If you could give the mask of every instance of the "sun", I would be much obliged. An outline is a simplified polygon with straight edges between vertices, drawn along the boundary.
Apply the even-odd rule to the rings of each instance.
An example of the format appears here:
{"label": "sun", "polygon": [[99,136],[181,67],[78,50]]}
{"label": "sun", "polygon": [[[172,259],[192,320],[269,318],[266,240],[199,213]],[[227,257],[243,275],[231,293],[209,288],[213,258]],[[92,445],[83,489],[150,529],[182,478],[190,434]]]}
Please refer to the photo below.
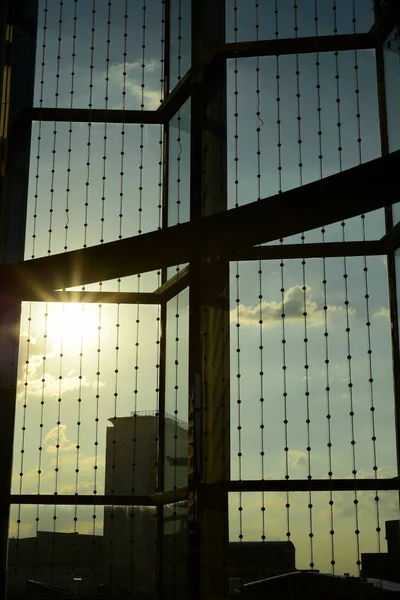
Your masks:
{"label": "sun", "polygon": [[65,350],[81,345],[82,343],[86,345],[95,342],[97,339],[100,324],[99,317],[99,310],[96,304],[70,303],[56,303],[52,304],[48,307],[47,330],[47,337],[55,349],[65,348]]}

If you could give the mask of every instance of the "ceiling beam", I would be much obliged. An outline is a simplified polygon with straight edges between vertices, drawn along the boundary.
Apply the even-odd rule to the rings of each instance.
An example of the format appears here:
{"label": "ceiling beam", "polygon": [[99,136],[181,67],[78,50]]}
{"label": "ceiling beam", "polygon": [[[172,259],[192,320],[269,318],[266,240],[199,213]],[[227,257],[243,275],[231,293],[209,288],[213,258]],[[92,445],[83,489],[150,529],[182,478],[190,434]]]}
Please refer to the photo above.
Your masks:
{"label": "ceiling beam", "polygon": [[190,262],[193,255],[200,253],[204,259],[222,256],[256,245],[272,241],[343,220],[399,202],[400,196],[396,175],[400,168],[400,150],[389,155],[363,164],[343,172],[286,192],[221,213],[161,230],[96,246],[0,267],[0,280],[8,295],[21,295],[32,289],[38,293],[47,290],[63,289],[136,274]]}
{"label": "ceiling beam", "polygon": [[326,258],[359,256],[382,255],[386,254],[386,247],[381,240],[367,240],[365,241],[327,242],[316,243],[292,244],[280,244],[254,247],[233,252],[229,256],[229,260],[234,261],[240,261],[289,259],[299,259]]}
{"label": "ceiling beam", "polygon": [[21,116],[22,119],[29,118],[33,121],[42,121],[76,123],[120,124],[162,124],[162,114],[157,110],[132,110],[110,109],[91,109],[69,108],[39,107],[34,107],[25,111]]}
{"label": "ceiling beam", "polygon": [[218,48],[217,53],[227,59],[267,56],[275,56],[329,52],[370,49],[374,47],[374,38],[368,33],[361,33],[357,34],[350,34],[289,38],[285,38],[264,40],[243,42],[235,42],[224,44]]}
{"label": "ceiling beam", "polygon": [[45,290],[41,292],[39,288],[31,288],[30,290],[24,289],[23,294],[16,297],[17,301],[44,302],[54,303],[58,302],[65,303],[75,302],[73,303],[118,304],[123,304],[160,305],[161,299],[156,293],[148,292],[118,292],[76,291],[47,291]]}
{"label": "ceiling beam", "polygon": [[383,490],[387,491],[392,490],[396,491],[400,489],[400,478],[381,478],[359,479],[355,478],[343,479],[308,479],[256,480],[241,480],[231,481],[227,484],[230,492],[287,492],[332,491],[372,491]]}

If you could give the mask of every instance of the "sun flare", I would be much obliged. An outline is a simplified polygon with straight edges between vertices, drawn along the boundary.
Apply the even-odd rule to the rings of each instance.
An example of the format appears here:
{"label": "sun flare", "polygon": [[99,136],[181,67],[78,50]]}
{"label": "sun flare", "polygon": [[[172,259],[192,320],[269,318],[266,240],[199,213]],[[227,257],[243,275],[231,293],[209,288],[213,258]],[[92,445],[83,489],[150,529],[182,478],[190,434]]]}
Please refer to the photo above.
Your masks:
{"label": "sun flare", "polygon": [[87,344],[97,339],[100,324],[99,317],[99,310],[97,305],[73,303],[55,304],[49,307],[47,323],[47,335],[49,340],[56,348],[76,346],[82,343]]}

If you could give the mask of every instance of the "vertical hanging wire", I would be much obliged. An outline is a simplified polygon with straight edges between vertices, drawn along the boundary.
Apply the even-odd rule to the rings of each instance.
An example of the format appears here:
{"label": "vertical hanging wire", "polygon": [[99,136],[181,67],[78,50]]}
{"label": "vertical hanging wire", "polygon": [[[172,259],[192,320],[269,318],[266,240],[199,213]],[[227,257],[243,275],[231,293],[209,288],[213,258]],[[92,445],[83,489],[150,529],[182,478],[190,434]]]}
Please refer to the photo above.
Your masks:
{"label": "vertical hanging wire", "polygon": [[[297,115],[297,121],[298,143],[298,155],[299,163],[298,161],[299,173],[299,185],[302,186],[303,184],[303,173],[302,138],[301,115],[301,101],[300,78],[299,56],[297,52],[295,55],[296,81]],[[298,6],[296,0],[293,6],[294,12],[294,34],[296,40],[298,37]],[[302,234],[302,241],[304,241],[304,234]]]}
{"label": "vertical hanging wire", "polygon": [[[167,305],[165,301],[159,306],[160,328],[159,361],[158,402],[158,435],[159,439],[158,448],[158,489],[161,493],[165,488],[165,459],[166,429],[165,425],[166,383],[167,325]],[[159,213],[159,227],[163,229],[168,226],[169,183],[170,167],[170,121],[161,126],[162,144],[160,148],[162,152],[161,159],[161,195]],[[169,76],[171,68],[171,5],[170,0],[162,0],[163,12],[162,72],[161,95],[164,99],[169,92]],[[158,572],[158,579],[157,592],[161,598],[166,580],[165,569],[165,546],[164,525],[165,509],[163,505],[157,508],[157,524],[158,546],[157,552]],[[161,285],[168,280],[168,270],[164,267],[161,271]]]}
{"label": "vertical hanging wire", "polygon": [[[46,362],[48,322],[48,306],[46,302],[44,317],[43,351],[42,364],[41,390],[40,413],[39,436],[38,474],[37,489],[37,494],[40,494],[41,489],[43,449],[43,443],[44,413],[46,381]],[[36,539],[38,536],[40,515],[39,514],[40,508],[38,503],[37,507],[36,518]]]}
{"label": "vertical hanging wire", "polygon": [[[70,218],[70,201],[71,169],[72,145],[73,124],[70,120],[68,132],[68,147],[67,170],[66,192],[64,236],[64,251],[68,251],[69,224]],[[79,468],[80,432],[80,406],[82,387],[82,355],[83,331],[80,335],[81,344],[79,356],[79,365],[77,427],[76,456],[75,479],[75,494],[78,494]],[[74,0],[72,42],[71,65],[70,109],[72,110],[74,105],[75,81],[76,48],[77,28],[77,16],[78,0]],[[76,502],[74,506],[73,529],[73,544],[72,573],[74,577],[76,571],[77,545],[78,523],[78,507]]]}
{"label": "vertical hanging wire", "polygon": [[[305,383],[306,415],[307,460],[308,474],[307,476],[308,480],[312,480],[311,465],[311,430],[310,426],[311,422],[310,397],[309,386],[308,333],[307,308],[306,262],[304,258],[301,262],[302,268],[303,311],[304,323],[304,333]],[[301,111],[301,99],[300,76],[299,56],[296,52],[295,58],[296,72],[296,85],[298,136],[298,149],[299,185],[303,186],[303,165]],[[309,524],[310,554],[310,569],[314,569],[313,515],[312,492],[308,491]],[[299,26],[298,19],[298,5],[296,1],[293,6],[294,12],[294,35],[297,40],[298,37]],[[304,231],[301,236],[301,243],[305,243]]]}
{"label": "vertical hanging wire", "polygon": [[[155,435],[156,457],[156,472],[157,472],[155,493],[160,493],[163,491],[160,485],[160,469],[164,468],[160,465],[160,456],[164,455],[160,451],[160,425],[161,421],[160,416],[161,409],[160,404],[161,372],[161,357],[162,317],[162,310],[160,304],[157,305],[156,326],[156,417]],[[158,230],[162,230],[163,206],[163,158],[164,154],[163,147],[164,129],[162,124],[159,128],[158,193]],[[160,102],[162,102],[164,95],[164,81],[166,73],[165,64],[166,24],[166,15],[165,0],[162,0],[161,26],[160,55],[161,72],[160,77]],[[162,577],[162,569],[159,559],[159,552],[162,557],[159,549],[161,541],[160,538],[161,532],[159,528],[159,522],[160,518],[157,509],[154,514],[156,521],[156,540],[155,538],[156,550],[155,579]],[[157,287],[159,288],[162,284],[162,269],[157,270]]]}
{"label": "vertical hanging wire", "polygon": [[[118,238],[120,241],[123,237],[124,190],[125,150],[126,123],[125,125],[126,98],[127,92],[126,80],[127,70],[127,48],[128,26],[128,0],[125,0],[124,7],[124,25],[123,44],[122,101],[121,145],[120,156],[119,214],[118,212],[119,226]],[[117,445],[116,432],[116,424],[118,417],[119,381],[119,364],[120,358],[121,308],[119,303],[116,304],[115,343],[114,395],[112,439],[111,476],[111,490],[107,490],[113,495],[115,492],[115,474]],[[112,581],[112,573],[114,562],[114,550],[115,508],[112,503],[106,512],[104,510],[104,520],[107,520],[107,524],[109,532],[107,539],[109,547],[106,551],[108,558],[109,580]],[[121,290],[122,278],[117,278],[117,295]]]}
{"label": "vertical hanging wire", "polygon": [[[350,421],[352,462],[353,467],[352,472],[355,484],[354,495],[355,525],[357,565],[358,574],[360,572],[360,567],[361,563],[360,559],[359,522],[358,495],[356,487],[357,473],[356,462],[355,419],[355,412],[353,388],[351,345],[350,310],[350,303],[348,295],[348,283],[347,260],[344,256],[343,262],[344,272],[343,276],[344,280],[345,301],[346,333],[346,343],[348,367],[348,380],[350,411]],[[345,233],[345,224],[342,222],[342,241],[344,244],[346,240]]]}
{"label": "vertical hanging wire", "polygon": [[111,9],[112,5],[111,0],[108,1],[107,22],[106,56],[105,90],[105,120],[104,125],[103,148],[102,171],[102,185],[101,208],[100,239],[100,243],[104,242],[105,211],[106,195],[106,167],[107,155],[108,129],[107,116],[109,100],[109,75],[110,61],[111,13]]}
{"label": "vertical hanging wire", "polygon": [[[241,375],[240,342],[240,264],[236,261],[236,272],[235,276],[236,282],[236,317],[235,321],[236,331],[236,365],[237,413],[238,423],[237,427],[238,433],[238,480],[242,482],[242,437],[241,408]],[[239,196],[239,114],[238,100],[239,102],[238,77],[238,60],[235,56],[234,63],[234,139],[235,185],[235,207],[238,207],[240,203]],[[240,489],[238,501],[239,521],[239,540],[241,544],[243,540],[243,495]],[[234,36],[234,42],[238,43],[238,0],[234,0],[233,10]],[[243,581],[243,564],[241,559],[240,563],[241,577]],[[240,555],[242,557],[242,545]]]}
{"label": "vertical hanging wire", "polygon": [[[374,394],[374,386],[372,356],[371,339],[371,328],[369,298],[369,283],[367,257],[364,253],[363,260],[363,266],[365,289],[365,306],[366,314],[368,370],[369,375],[368,380],[369,385],[371,418],[372,432],[373,466],[374,477],[376,481],[378,477],[376,434]],[[358,51],[354,50],[355,87],[356,113],[358,154],[359,164],[363,163],[362,148],[362,136],[361,121],[360,96]],[[380,555],[381,551],[381,537],[379,495],[377,488],[374,496],[375,504],[376,523],[377,541],[377,550]],[[357,34],[357,25],[355,0],[352,0],[352,12],[353,34]],[[362,238],[365,243],[366,241],[365,214],[361,215]]]}
{"label": "vertical hanging wire", "polygon": [[[136,305],[135,333],[134,374],[133,407],[133,424],[132,441],[133,445],[132,462],[132,495],[135,495],[136,483],[137,439],[138,431],[137,427],[138,409],[139,381],[139,358],[140,336],[140,305],[138,301]],[[141,8],[142,23],[141,26],[142,33],[141,38],[141,99],[140,110],[145,110],[145,82],[146,38],[146,13],[147,7],[146,0],[143,0]],[[140,123],[140,142],[139,146],[140,152],[139,175],[138,187],[139,195],[138,218],[138,235],[142,234],[143,192],[144,150],[144,123]],[[131,584],[132,586],[134,573],[136,567],[134,553],[135,521],[138,509],[131,507],[131,537],[130,568]],[[137,292],[141,292],[141,274],[137,274]]]}
{"label": "vertical hanging wire", "polygon": [[[305,363],[304,367],[305,371],[305,386],[306,408],[306,414],[307,462],[308,473],[307,477],[308,481],[312,479],[311,466],[311,431],[310,427],[311,421],[310,396],[309,387],[309,367],[308,338],[307,304],[307,292],[306,279],[305,260],[302,260],[303,287],[303,305],[304,327],[304,353]],[[313,520],[313,514],[312,493],[310,489],[308,494],[309,504],[308,503],[309,513],[309,521],[310,555],[310,566],[312,570],[314,567]]]}
{"label": "vertical hanging wire", "polygon": [[[354,61],[355,83],[355,90],[356,112],[357,136],[358,160],[360,165],[363,162],[362,151],[361,118],[360,105],[359,72],[358,52],[356,49],[354,52]],[[352,17],[353,35],[357,34],[357,24],[356,11],[355,0],[352,0]],[[364,227],[365,216],[363,213],[361,216],[361,224],[363,235],[365,232],[365,225]]]}
{"label": "vertical hanging wire", "polygon": [[[376,427],[374,392],[373,361],[372,356],[371,333],[370,301],[368,268],[366,255],[363,256],[363,267],[365,291],[365,308],[366,322],[367,344],[368,370],[368,377],[370,401],[372,443],[373,459],[373,469],[375,481],[378,479]],[[378,488],[376,489],[374,498],[375,504],[377,543],[377,551],[381,555],[381,536],[379,496]],[[365,221],[362,219],[362,225],[363,241],[366,242]]]}
{"label": "vertical hanging wire", "polygon": [[[84,333],[82,328],[80,335],[79,367],[78,376],[78,387],[77,410],[77,421],[76,450],[75,473],[75,495],[78,495],[79,491],[80,456],[81,425],[82,403],[82,399],[83,365],[83,353]],[[74,543],[76,548],[77,537],[78,533],[78,507],[75,503],[74,510]],[[82,312],[83,310],[83,304],[82,306]],[[74,571],[74,564],[73,569]]]}
{"label": "vertical hanging wire", "polygon": [[[352,456],[352,461],[353,467],[352,472],[355,483],[357,478],[355,440],[355,422],[354,418],[355,414],[353,396],[352,366],[351,361],[350,327],[349,310],[348,287],[347,260],[345,256],[343,264],[344,268],[345,303],[346,325],[346,338],[348,369],[348,381],[350,408],[350,423]],[[343,148],[342,146],[340,96],[339,52],[335,51],[336,83],[337,120],[338,140],[339,173],[343,170],[342,152]],[[358,574],[360,574],[360,569],[361,563],[360,558],[359,521],[358,496],[356,487],[355,486],[353,504],[354,504],[356,548],[356,562]],[[334,33],[336,36],[338,32],[337,9],[337,1],[333,0]],[[342,234],[342,242],[345,243],[346,239],[345,222],[341,222]]]}
{"label": "vertical hanging wire", "polygon": [[[326,266],[326,258],[323,256],[323,294],[324,328],[325,350],[325,383],[327,410],[327,437],[328,459],[328,475],[330,481],[333,476],[332,457],[332,445],[331,424],[330,373],[329,342],[328,319],[327,277]],[[335,573],[335,566],[334,511],[333,489],[329,489],[329,506],[330,522],[331,570],[333,576]],[[325,229],[322,229],[322,242],[325,243]]]}
{"label": "vertical hanging wire", "polygon": [[[278,194],[282,193],[282,156],[281,119],[280,76],[280,59],[278,54],[276,57],[276,99],[277,107],[276,105],[277,115],[277,152],[278,164],[277,168],[278,174]],[[275,17],[275,40],[279,39],[279,7],[278,0],[275,0],[275,7],[274,11]],[[283,239],[280,239],[280,243],[283,244]]]}
{"label": "vertical hanging wire", "polygon": [[[335,58],[335,69],[336,91],[337,117],[338,150],[339,171],[340,173],[343,169],[342,153],[343,147],[342,149],[341,118],[341,110],[340,105],[341,101],[340,94],[340,84],[339,61],[339,52],[335,50],[334,54]],[[334,35],[338,35],[337,10],[337,4],[336,0],[333,0],[333,21],[334,27],[333,29]]]}
{"label": "vertical hanging wire", "polygon": [[[328,460],[328,476],[331,481],[333,476],[332,467],[332,446],[331,423],[330,377],[329,341],[328,320],[327,278],[326,261],[326,257],[322,256],[323,286],[324,335],[325,357],[325,385],[327,412],[326,416],[327,422],[327,438]],[[321,114],[322,112],[321,101],[320,57],[317,51],[316,58],[316,76],[318,128],[319,170],[320,179],[323,179],[323,158],[322,135],[322,125]],[[330,538],[331,558],[330,562],[332,576],[335,572],[334,506],[334,504],[332,488],[329,493]],[[318,0],[315,0],[314,8],[315,12],[315,36],[319,37],[319,25]],[[325,226],[321,230],[321,240],[324,245],[325,242]]]}
{"label": "vertical hanging wire", "polygon": [[[22,431],[22,441],[19,479],[19,493],[21,494],[23,490],[25,448],[27,421],[27,417],[30,371],[30,356],[31,352],[30,347],[32,336],[32,302],[28,303],[28,319],[27,348],[25,366],[24,397],[23,408]],[[36,152],[36,160],[33,213],[32,217],[33,223],[31,254],[30,258],[34,259],[36,255],[37,225],[39,190],[41,147],[42,133],[42,121],[39,119]],[[43,10],[43,28],[41,48],[39,99],[39,107],[42,108],[44,100],[44,85],[46,58],[48,19],[48,0],[45,0]],[[21,529],[21,506],[19,503],[17,517],[17,550],[16,563],[19,564],[19,544]],[[38,527],[39,513],[39,506],[37,506],[36,519],[36,531]],[[41,469],[38,465],[38,471]],[[17,578],[17,571],[15,575]]]}
{"label": "vertical hanging wire", "polygon": [[[285,444],[284,448],[285,456],[285,479],[289,480],[290,476],[289,469],[289,438],[288,431],[289,421],[288,408],[287,375],[286,346],[285,306],[285,291],[284,268],[284,263],[282,260],[280,263],[281,287],[281,307],[282,329],[282,360],[283,382],[283,391],[284,431],[284,438]],[[290,493],[289,490],[286,494],[286,519],[287,529],[286,536],[289,542],[291,536],[290,525]]]}
{"label": "vertical hanging wire", "polygon": [[[97,476],[98,442],[99,400],[100,378],[100,333],[101,329],[98,329],[97,344],[97,362],[95,392],[95,418],[94,465],[93,494],[96,490]],[[88,125],[87,158],[86,163],[86,172],[84,212],[84,240],[83,247],[86,248],[88,240],[88,214],[90,185],[91,163],[91,149],[92,141],[91,136],[92,124],[89,120]],[[93,80],[94,62],[95,40],[96,8],[96,0],[92,0],[92,7],[90,47],[89,86],[89,100],[88,105],[90,111],[93,106]],[[94,536],[96,532],[96,506],[94,501],[93,507],[92,522],[92,535]],[[93,544],[93,555],[92,574],[94,573],[95,555],[95,544]],[[99,315],[98,327],[101,327],[100,322],[100,317],[101,305],[98,305]]]}
{"label": "vertical hanging wire", "polygon": [[[164,468],[160,465],[160,442],[160,423],[162,422],[160,418],[160,399],[161,377],[161,346],[162,326],[161,322],[162,314],[161,306],[157,304],[156,325],[156,386],[155,390],[156,398],[155,446],[156,450],[155,458],[156,462],[156,482],[155,493],[160,493],[163,491],[160,485],[160,469]],[[162,230],[163,188],[163,136],[164,134],[163,125],[159,126],[159,149],[158,172],[158,222],[157,229]],[[161,27],[160,50],[160,63],[161,67],[160,80],[160,104],[164,97],[165,59],[166,16],[165,11],[165,0],[161,1]],[[159,508],[154,511],[154,518],[156,519],[155,556],[155,562],[154,566],[155,576],[155,581],[159,580],[162,576],[163,571],[161,564],[162,554],[159,548],[162,543],[160,539],[162,533],[159,526],[160,522]],[[162,284],[162,269],[157,269],[157,287],[159,288]]]}
{"label": "vertical hanging wire", "polygon": [[[66,193],[65,218],[65,227],[64,249],[66,252],[68,248],[68,244],[70,201],[71,165],[72,147],[73,122],[69,121],[68,140],[67,176]],[[74,0],[73,21],[72,47],[71,64],[71,78],[70,103],[70,109],[72,110],[74,105],[75,81],[76,44],[77,30],[77,14],[78,0]]]}
{"label": "vertical hanging wire", "polygon": [[182,0],[179,0],[178,5],[178,78],[177,76],[178,82],[181,80],[182,75],[181,71],[182,53]]}
{"label": "vertical hanging wire", "polygon": [[[283,409],[285,468],[285,480],[289,480],[290,476],[289,467],[289,423],[287,373],[286,341],[285,304],[285,280],[284,261],[282,258],[279,263],[281,288],[280,287],[281,299],[282,339],[282,380],[283,389],[282,393],[283,405]],[[277,167],[278,175],[278,194],[282,193],[282,133],[281,110],[281,99],[280,95],[281,91],[280,78],[280,58],[276,55],[276,110],[277,138],[277,155],[278,163]],[[287,490],[285,503],[286,513],[286,538],[290,542],[291,532],[291,513],[290,492]],[[275,0],[274,4],[275,26],[275,39],[279,39],[280,35],[279,26],[279,0]],[[282,246],[285,240],[280,238],[279,242]]]}
{"label": "vertical hanging wire", "polygon": [[[89,120],[88,125],[87,156],[86,163],[86,171],[84,213],[84,239],[83,248],[87,247],[88,216],[91,165],[91,136],[92,124]],[[90,111],[93,106],[93,79],[94,61],[95,39],[96,2],[96,0],[92,0],[91,38],[90,45],[89,87],[89,100],[88,105]]]}
{"label": "vertical hanging wire", "polygon": [[[103,136],[103,147],[102,166],[101,189],[100,205],[101,209],[100,226],[100,244],[104,244],[105,224],[105,213],[107,178],[107,169],[108,129],[109,89],[109,81],[110,59],[112,0],[108,0],[107,7],[106,47],[105,90],[104,103],[105,109],[105,114]],[[98,491],[99,444],[100,400],[100,394],[101,382],[100,378],[101,370],[101,350],[102,328],[103,315],[102,304],[98,303],[97,350],[97,364],[95,384],[96,388],[95,400],[95,426],[94,473],[93,490],[94,498]],[[90,81],[90,85],[93,86],[93,62],[96,9],[94,0],[93,8],[91,60],[90,68],[91,70]],[[97,511],[94,499],[93,526],[93,535],[95,535],[97,524]],[[96,546],[94,542],[93,549],[93,557],[95,560]],[[93,559],[92,574],[94,578],[95,561]],[[99,281],[99,292],[101,292],[103,283]],[[88,158],[88,169],[90,160]]]}
{"label": "vertical hanging wire", "polygon": [[[261,469],[261,478],[264,482],[265,476],[265,456],[264,439],[265,431],[264,414],[265,410],[264,389],[263,338],[263,276],[262,261],[259,260],[258,268],[259,290],[258,301],[259,299],[259,357],[260,395],[260,447]],[[257,123],[256,127],[257,149],[257,200],[261,200],[261,145],[260,134],[263,123],[261,116],[260,63],[260,57],[256,56],[256,117]],[[261,494],[261,539],[264,543],[266,539],[266,517],[265,494],[263,491]],[[259,10],[260,4],[257,0],[255,3],[255,41],[259,42]],[[264,575],[266,577],[266,562],[265,560]]]}
{"label": "vertical hanging wire", "polygon": [[[48,248],[47,253],[50,255],[52,251],[51,249],[53,229],[54,201],[54,192],[56,167],[57,125],[56,120],[53,125],[53,138],[52,157],[51,172],[50,195],[49,223],[48,234]],[[59,94],[60,74],[61,46],[62,36],[63,12],[63,1],[60,0],[59,7],[59,16],[58,41],[56,63],[56,77],[55,100],[55,109],[59,108],[58,107]]]}
{"label": "vertical hanging wire", "polygon": [[[62,390],[63,345],[63,332],[61,335],[59,356],[60,360],[57,419],[56,442],[55,473],[55,485],[54,494],[58,493],[59,454],[60,438],[61,412]],[[51,255],[51,250],[53,227],[54,201],[54,193],[56,168],[57,134],[57,121],[54,122],[51,174],[50,195],[50,204],[48,248],[48,254]],[[62,39],[63,13],[63,0],[60,0],[59,4],[58,35],[58,39],[56,65],[55,109],[58,107],[60,78],[61,43]],[[53,585],[54,583],[55,557],[56,534],[57,528],[57,505],[55,504],[53,508],[53,533],[51,557],[51,579]],[[66,309],[62,304],[62,314]],[[48,310],[48,304],[45,309]]]}
{"label": "vertical hanging wire", "polygon": [[[175,348],[174,375],[175,382],[174,389],[174,421],[173,430],[174,434],[173,453],[173,458],[177,459],[178,453],[178,430],[179,408],[179,381],[180,365],[179,361],[180,345],[180,297],[179,299],[180,294],[176,295],[175,313],[175,339],[174,350]],[[178,527],[177,512],[178,504],[174,504],[173,536],[172,561],[173,568],[172,571],[172,596],[174,596],[179,589],[177,582],[177,571],[176,567],[177,563],[177,557],[176,546]],[[173,469],[173,484],[172,489],[175,490],[178,488],[177,473],[177,462],[175,459]]]}
{"label": "vertical hanging wire", "polygon": [[[54,495],[58,495],[58,489],[60,464],[59,459],[61,423],[61,408],[63,389],[63,359],[64,355],[63,351],[64,347],[64,337],[62,332],[60,341],[59,356],[59,374],[58,393],[57,426],[56,440],[55,473]],[[53,585],[54,585],[55,555],[55,550],[57,527],[56,528],[57,518],[57,505],[55,504],[53,508],[53,517],[52,564],[51,566],[52,570],[51,576]],[[62,303],[61,310],[61,320],[63,320],[63,316],[65,312],[65,305]]]}
{"label": "vertical hanging wire", "polygon": [[[327,425],[328,472],[329,480],[333,478],[332,463],[332,452],[331,417],[330,374],[328,315],[327,280],[326,257],[322,256],[322,265],[323,277],[322,281],[323,287],[324,342],[325,350],[325,383],[327,414],[326,413]],[[323,179],[323,158],[322,135],[322,119],[320,65],[320,57],[317,51],[316,58],[316,76],[318,128],[319,170],[320,179]],[[335,557],[334,504],[332,488],[329,493],[330,539],[331,557],[330,563],[332,576],[335,574]],[[315,12],[315,36],[319,37],[319,23],[318,0],[315,0],[314,8]],[[324,245],[325,242],[325,226],[321,230],[321,240]]]}
{"label": "vertical hanging wire", "polygon": [[[178,453],[178,430],[179,408],[179,372],[180,367],[179,363],[180,345],[180,294],[177,294],[175,302],[175,331],[174,348],[175,352],[174,369],[174,416],[173,437],[174,441],[173,446],[173,457],[176,458]],[[177,116],[177,137],[176,141],[177,145],[176,166],[176,224],[180,224],[181,216],[181,157],[183,151],[181,133],[182,113],[179,109]],[[172,595],[174,596],[179,589],[177,581],[177,558],[176,545],[178,529],[177,511],[179,504],[173,504],[173,519],[172,578]],[[181,70],[182,56],[182,0],[179,0],[178,5],[178,78],[178,83],[182,76]],[[178,489],[177,472],[177,462],[174,460],[173,469],[173,490]],[[178,264],[175,271],[179,274],[180,268]]]}
{"label": "vertical hanging wire", "polygon": [[[42,463],[44,415],[46,373],[46,363],[48,320],[48,303],[46,303],[44,317],[43,351],[42,364],[41,390],[40,411],[38,459],[38,468],[37,493],[39,494],[41,489]],[[42,134],[42,123],[39,121],[38,144],[36,170],[36,178],[34,210],[33,218],[34,222],[32,253],[32,259],[35,255],[38,205],[39,198],[38,189],[39,184],[40,154]],[[44,78],[46,59],[47,26],[48,12],[48,0],[45,0],[44,9],[44,18],[43,33],[41,75],[39,107],[43,107]],[[50,188],[51,200],[49,230],[48,245],[47,254],[51,253],[52,211],[54,187],[55,161],[55,150],[56,124],[55,122],[53,136],[53,148],[52,155],[53,157],[51,174],[51,190]],[[40,515],[40,506],[37,504],[36,513],[36,539],[35,544],[38,545],[38,538]],[[57,58],[56,97],[56,103],[58,100],[59,70],[59,58]],[[59,29],[58,42],[58,57],[60,54],[61,35]],[[59,8],[62,12],[62,1]]]}
{"label": "vertical hanging wire", "polygon": [[[35,183],[34,203],[33,226],[31,258],[35,258],[36,252],[37,228],[38,203],[39,195],[40,160],[42,133],[42,122],[39,120],[38,128],[36,166]],[[45,74],[48,20],[48,0],[45,0],[44,4],[43,31],[42,43],[41,64],[40,94],[39,101],[39,107],[43,108],[44,82]],[[37,489],[40,493],[41,457],[43,433],[43,406],[44,402],[42,393],[40,412],[40,419],[39,450],[38,471]],[[36,508],[35,526],[36,538],[35,543],[36,551],[38,551],[37,544],[37,536],[39,528],[40,512],[40,507],[38,504]],[[30,302],[29,307],[29,322],[31,322],[32,316],[32,305]],[[21,521],[21,508],[19,505],[18,514],[18,520]],[[46,342],[44,345],[44,357],[46,350]],[[27,400],[25,400],[25,406],[27,406]],[[24,449],[22,449],[22,455],[24,455]],[[46,308],[44,313],[47,314]],[[45,364],[45,359],[42,363]]]}
{"label": "vertical hanging wire", "polygon": [[[31,258],[34,259],[36,252],[37,226],[38,200],[40,170],[40,161],[42,132],[42,121],[39,119],[38,126],[37,148],[36,165],[35,183],[34,204],[33,223],[32,246],[32,251]],[[47,35],[48,5],[48,0],[45,0],[44,9],[43,35],[42,44],[41,62],[40,85],[39,107],[43,108],[44,83],[46,59]]]}

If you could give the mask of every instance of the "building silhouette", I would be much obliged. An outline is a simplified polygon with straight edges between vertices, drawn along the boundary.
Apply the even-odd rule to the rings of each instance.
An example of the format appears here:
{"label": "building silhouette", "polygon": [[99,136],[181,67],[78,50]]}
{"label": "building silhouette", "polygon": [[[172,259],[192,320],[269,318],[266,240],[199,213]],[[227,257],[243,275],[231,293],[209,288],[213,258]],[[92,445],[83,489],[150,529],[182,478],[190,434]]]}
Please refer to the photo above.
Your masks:
{"label": "building silhouette", "polygon": [[38,531],[35,537],[17,539],[13,538],[9,540],[9,565],[8,590],[9,594],[25,594],[28,590],[28,582],[33,581],[43,585],[61,589],[69,592],[90,593],[98,587],[103,581],[104,564],[103,537],[85,534]]}
{"label": "building silhouette", "polygon": [[[152,508],[119,505],[104,507],[104,527],[105,583],[113,590],[122,586],[127,589],[143,592],[155,591],[157,576],[157,518],[156,510]],[[106,437],[105,494],[112,496],[150,496],[159,491],[159,481],[160,459],[158,433],[158,416],[156,412],[145,412],[110,420],[112,426],[107,428]],[[187,424],[170,415],[165,415],[165,441],[164,484],[165,490],[187,486],[187,456],[188,434]]]}
{"label": "building silhouette", "polygon": [[[10,595],[26,595],[33,589],[38,593],[62,592],[87,595],[99,593],[102,588],[108,593],[121,596],[133,593],[154,596],[155,592],[155,560],[152,523],[153,513],[138,514],[135,510],[133,518],[128,508],[121,518],[117,517],[112,545],[118,548],[122,542],[126,560],[118,549],[113,557],[110,548],[110,541],[107,537],[76,533],[40,532],[34,538],[10,539],[8,591]],[[247,583],[296,571],[295,558],[295,548],[292,542],[280,541],[259,541],[255,542],[229,542],[225,565],[227,576],[233,589]],[[176,529],[173,533],[172,528],[164,534],[164,548],[165,556],[163,577],[165,598],[185,598],[188,555],[188,543],[187,528]],[[120,529],[123,525],[129,529],[127,537]],[[127,538],[134,532],[133,543]]]}
{"label": "building silhouette", "polygon": [[385,527],[387,546],[387,553],[362,553],[361,557],[362,567],[362,577],[375,578],[396,582],[400,582],[400,573],[399,569],[400,563],[400,520],[391,520],[385,522]]}

